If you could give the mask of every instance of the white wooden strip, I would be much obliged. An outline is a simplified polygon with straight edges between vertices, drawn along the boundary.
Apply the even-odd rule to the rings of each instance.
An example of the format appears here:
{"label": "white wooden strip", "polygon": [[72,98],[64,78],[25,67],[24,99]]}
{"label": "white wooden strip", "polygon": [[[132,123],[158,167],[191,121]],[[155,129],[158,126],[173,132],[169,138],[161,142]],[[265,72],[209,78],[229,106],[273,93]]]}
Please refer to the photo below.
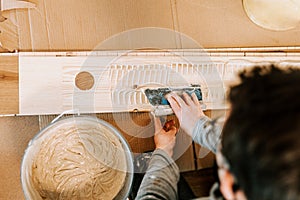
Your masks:
{"label": "white wooden strip", "polygon": [[[125,55],[115,51],[111,52],[101,52],[90,54],[90,57],[86,52],[72,53],[63,52],[59,53],[19,53],[20,57],[19,61],[20,85],[19,89],[20,95],[20,115],[39,114],[59,114],[66,110],[78,109],[82,112],[113,112],[132,111],[136,110],[143,111],[149,111],[151,107],[141,90],[143,88],[157,86],[187,86],[191,84],[200,84],[202,88],[204,102],[208,109],[220,109],[228,107],[225,101],[225,95],[228,88],[227,86],[237,82],[237,73],[246,68],[271,62],[276,63],[282,63],[281,66],[295,65],[300,66],[300,53],[293,53],[291,56],[287,53],[244,53],[243,56],[230,56],[230,53],[226,53],[216,56],[208,56],[203,54],[203,51],[181,51],[171,54],[164,52],[155,52],[155,55],[151,52],[135,53]],[[80,90],[75,85],[75,78],[78,73],[84,71],[88,71],[94,78],[94,86],[89,90]],[[177,56],[181,54],[186,56],[184,57]]]}

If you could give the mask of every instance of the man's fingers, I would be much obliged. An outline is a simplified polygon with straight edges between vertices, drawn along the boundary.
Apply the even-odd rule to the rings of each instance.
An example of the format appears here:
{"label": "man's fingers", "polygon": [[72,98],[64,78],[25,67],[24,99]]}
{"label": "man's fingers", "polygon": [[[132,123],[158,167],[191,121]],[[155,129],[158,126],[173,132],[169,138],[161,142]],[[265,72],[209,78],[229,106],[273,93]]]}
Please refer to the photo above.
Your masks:
{"label": "man's fingers", "polygon": [[175,93],[171,93],[171,97],[175,100],[180,107],[182,107],[186,105],[185,101],[178,95]]}
{"label": "man's fingers", "polygon": [[191,97],[192,95],[192,99],[195,104],[196,105],[200,105],[199,101],[195,93],[192,93]]}
{"label": "man's fingers", "polygon": [[168,131],[170,128],[171,127],[175,125],[175,121],[174,120],[171,120],[167,121],[164,125],[164,127],[163,127],[165,131]]}
{"label": "man's fingers", "polygon": [[167,99],[173,109],[180,109],[180,105],[178,103],[173,97],[174,96],[169,95],[168,94]]}
{"label": "man's fingers", "polygon": [[181,108],[180,106],[174,98],[170,95],[170,96],[167,97],[168,102],[170,103],[171,107],[176,115],[177,115],[178,111],[179,113]]}
{"label": "man's fingers", "polygon": [[167,133],[168,134],[173,135],[171,136],[176,136],[177,130],[178,129],[174,126],[170,127]]}
{"label": "man's fingers", "polygon": [[165,123],[165,126],[170,127],[170,126],[174,126],[175,125],[175,121],[173,119],[168,121]]}
{"label": "man's fingers", "polygon": [[183,96],[184,100],[185,101],[187,105],[192,105],[193,103],[193,101],[189,95],[185,92],[183,92]]}

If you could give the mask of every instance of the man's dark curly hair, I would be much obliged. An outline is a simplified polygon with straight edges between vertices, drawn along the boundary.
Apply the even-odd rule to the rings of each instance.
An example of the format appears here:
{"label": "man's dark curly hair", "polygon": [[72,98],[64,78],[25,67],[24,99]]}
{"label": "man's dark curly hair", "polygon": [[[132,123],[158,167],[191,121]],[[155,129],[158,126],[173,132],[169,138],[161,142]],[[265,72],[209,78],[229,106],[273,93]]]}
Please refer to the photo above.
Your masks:
{"label": "man's dark curly hair", "polygon": [[239,186],[244,192],[248,200],[300,200],[300,70],[296,68],[281,69],[273,65],[262,67],[255,67],[251,71],[241,73],[240,76],[242,82],[238,85],[231,88],[229,99],[231,103],[232,109],[223,129],[222,148],[221,152],[228,161],[230,166],[230,170],[235,177]]}

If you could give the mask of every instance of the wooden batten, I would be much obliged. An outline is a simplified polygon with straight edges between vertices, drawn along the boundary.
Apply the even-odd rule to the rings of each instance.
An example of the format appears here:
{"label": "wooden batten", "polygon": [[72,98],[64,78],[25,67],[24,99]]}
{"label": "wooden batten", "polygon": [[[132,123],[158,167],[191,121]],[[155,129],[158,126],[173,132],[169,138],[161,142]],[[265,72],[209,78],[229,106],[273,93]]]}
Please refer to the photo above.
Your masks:
{"label": "wooden batten", "polygon": [[238,83],[237,73],[257,65],[264,65],[275,63],[283,67],[290,65],[300,66],[300,53],[292,52],[278,51],[268,48],[264,51],[262,47],[255,53],[256,48],[248,48],[238,52],[228,49],[228,51],[217,51],[213,49],[203,50],[175,50],[163,51],[147,50],[127,52],[121,51],[70,52],[60,52],[20,53],[20,109],[19,114],[24,115],[59,114],[67,110],[79,109],[81,113],[99,113],[145,111],[151,111],[151,106],[143,93],[143,89],[150,87],[169,87],[188,86],[192,84],[200,84],[203,95],[203,100],[207,110],[227,109],[226,96],[229,86]]}
{"label": "wooden batten", "polygon": [[18,114],[19,112],[19,64],[18,66],[19,57],[16,55],[11,55],[7,56],[3,55],[0,55],[0,114]]}

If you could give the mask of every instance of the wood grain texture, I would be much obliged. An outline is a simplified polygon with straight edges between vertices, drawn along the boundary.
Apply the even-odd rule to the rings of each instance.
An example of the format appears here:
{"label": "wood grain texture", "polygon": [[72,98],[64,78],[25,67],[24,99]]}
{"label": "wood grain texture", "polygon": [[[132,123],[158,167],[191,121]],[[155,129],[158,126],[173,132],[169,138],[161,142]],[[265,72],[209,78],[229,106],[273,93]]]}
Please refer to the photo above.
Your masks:
{"label": "wood grain texture", "polygon": [[19,83],[18,64],[18,56],[1,56],[0,54],[0,114],[18,114],[19,112]]}
{"label": "wood grain texture", "polygon": [[39,130],[38,117],[36,116],[28,116],[26,117],[0,117],[0,158],[1,162],[0,167],[0,199],[10,200],[15,199],[21,200],[25,198],[24,197],[21,185],[20,175],[20,171],[21,163],[23,155],[28,143]]}
{"label": "wood grain texture", "polygon": [[[201,85],[203,100],[209,110],[223,109],[228,108],[225,95],[230,85],[238,82],[237,74],[245,69],[249,69],[256,65],[260,65],[268,63],[280,63],[289,62],[293,65],[299,65],[300,61],[300,53],[289,56],[285,53],[280,52],[267,54],[259,53],[246,56],[246,53],[237,55],[233,55],[213,56],[203,55],[200,50],[175,52],[175,50],[170,52],[153,52],[149,51],[131,52],[124,55],[120,52],[102,52],[93,56],[83,55],[83,54],[76,56],[75,51],[72,56],[59,56],[52,53],[47,54],[37,53],[28,54],[20,53],[20,114],[30,115],[41,114],[58,114],[70,109],[78,109],[83,113],[126,112],[130,112],[135,110],[142,111],[150,111],[151,107],[143,93],[143,89],[150,87],[169,87],[188,86],[192,84]],[[76,87],[76,75],[84,71],[90,73],[94,79],[94,85],[88,90],[81,90]],[[88,80],[81,80],[82,83]]]}
{"label": "wood grain texture", "polygon": [[18,28],[14,22],[15,22],[16,18],[15,12],[12,9],[11,11],[3,13],[2,12],[3,15],[1,19],[1,12],[0,15],[0,52],[13,52],[13,51],[18,49],[19,45],[19,37]]}

